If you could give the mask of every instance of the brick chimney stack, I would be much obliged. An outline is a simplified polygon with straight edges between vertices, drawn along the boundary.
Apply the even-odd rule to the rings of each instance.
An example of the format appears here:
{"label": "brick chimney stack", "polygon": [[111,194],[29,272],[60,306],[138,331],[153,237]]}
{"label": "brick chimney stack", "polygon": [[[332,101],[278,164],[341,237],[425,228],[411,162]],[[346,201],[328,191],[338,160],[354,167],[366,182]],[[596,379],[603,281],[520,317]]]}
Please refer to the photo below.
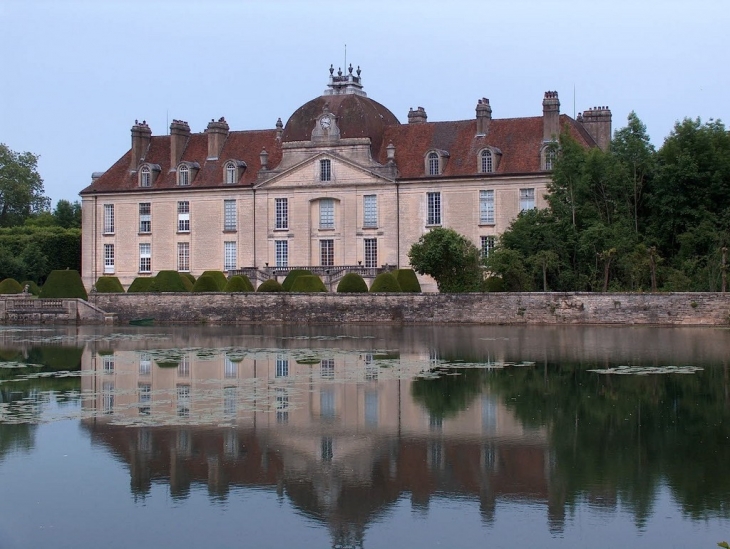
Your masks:
{"label": "brick chimney stack", "polygon": [[208,139],[208,152],[207,159],[212,160],[217,160],[222,150],[223,145],[229,133],[229,126],[223,116],[216,122],[215,120],[211,120],[207,126],[206,132]]}
{"label": "brick chimney stack", "polygon": [[408,124],[421,123],[427,123],[427,116],[426,112],[424,108],[419,106],[415,111],[411,108],[408,114]]}
{"label": "brick chimney stack", "polygon": [[557,91],[546,91],[544,95],[543,104],[543,141],[546,142],[557,140],[560,132],[560,124],[559,120],[560,114],[560,104]]}
{"label": "brick chimney stack", "polygon": [[487,98],[478,99],[478,103],[476,109],[477,135],[484,136],[488,135],[489,128],[492,118],[492,109]]}
{"label": "brick chimney stack", "polygon": [[610,109],[606,106],[599,106],[585,111],[578,117],[578,121],[582,123],[587,132],[591,135],[596,143],[602,150],[606,151],[610,148],[610,144],[612,132],[612,115]]}
{"label": "brick chimney stack", "polygon": [[151,130],[145,121],[139,122],[136,119],[131,131],[131,150],[130,171],[136,171],[140,163],[145,156],[151,141]]}
{"label": "brick chimney stack", "polygon": [[171,162],[170,169],[175,170],[180,161],[188,139],[191,133],[190,128],[187,122],[179,120],[173,120],[170,126],[170,160]]}

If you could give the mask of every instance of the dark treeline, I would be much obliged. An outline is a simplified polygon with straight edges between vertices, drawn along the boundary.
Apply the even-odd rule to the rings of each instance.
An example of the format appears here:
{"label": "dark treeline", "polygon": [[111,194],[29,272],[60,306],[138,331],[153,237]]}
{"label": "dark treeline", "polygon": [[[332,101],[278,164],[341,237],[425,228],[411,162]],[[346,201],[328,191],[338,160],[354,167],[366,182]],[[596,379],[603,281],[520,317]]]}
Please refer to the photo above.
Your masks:
{"label": "dark treeline", "polygon": [[502,278],[505,289],[516,291],[541,290],[564,291],[721,291],[725,283],[726,246],[730,240],[730,135],[720,121],[685,120],[678,122],[659,150],[651,145],[645,126],[635,114],[630,113],[627,126],[616,131],[609,151],[583,148],[566,133],[560,135],[557,159],[547,197],[548,208],[522,212],[502,236],[497,247],[486,260],[487,269]]}

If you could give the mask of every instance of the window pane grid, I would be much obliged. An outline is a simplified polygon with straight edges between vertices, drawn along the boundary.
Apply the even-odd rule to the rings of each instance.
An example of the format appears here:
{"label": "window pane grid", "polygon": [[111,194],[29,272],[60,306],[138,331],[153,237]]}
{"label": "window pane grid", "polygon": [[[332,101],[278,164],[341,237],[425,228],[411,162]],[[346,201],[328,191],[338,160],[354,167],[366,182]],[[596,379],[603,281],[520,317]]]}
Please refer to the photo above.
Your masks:
{"label": "window pane grid", "polygon": [[140,180],[140,186],[143,187],[149,187],[151,186],[150,169],[146,166],[141,169]]}
{"label": "window pane grid", "polygon": [[486,150],[481,152],[481,171],[484,173],[491,173],[493,170],[493,159],[491,151]]}
{"label": "window pane grid", "polygon": [[321,266],[334,266],[334,240],[320,240],[320,252]]}
{"label": "window pane grid", "polygon": [[363,225],[366,227],[377,227],[377,195],[366,195],[364,197],[363,204],[364,208]]}
{"label": "window pane grid", "polygon": [[151,233],[151,203],[139,203],[139,233]]}
{"label": "window pane grid", "polygon": [[534,188],[526,188],[524,189],[520,189],[520,211],[522,211],[535,208],[535,197]]}
{"label": "window pane grid", "polygon": [[480,193],[480,224],[495,224],[494,195],[494,190],[482,190]]}
{"label": "window pane grid", "polygon": [[115,226],[114,205],[112,204],[104,204],[104,233],[114,233]]}
{"label": "window pane grid", "polygon": [[232,241],[227,241],[229,242],[224,242],[224,271],[232,270],[236,269],[237,259],[237,253],[236,242]]}
{"label": "window pane grid", "polygon": [[185,242],[186,243],[178,243],[178,271],[190,271],[190,250],[189,243]]}
{"label": "window pane grid", "polygon": [[151,244],[147,243],[143,243],[139,245],[140,260],[139,267],[139,271],[144,273],[151,272]]}
{"label": "window pane grid", "polygon": [[428,159],[429,175],[439,175],[439,155],[433,152],[428,155]]}
{"label": "window pane grid", "polygon": [[224,200],[224,230],[228,231],[232,231],[236,230],[237,225],[236,220],[236,200]]}
{"label": "window pane grid", "polygon": [[189,201],[179,201],[178,204],[178,232],[190,232],[190,216]]}
{"label": "window pane grid", "polygon": [[377,267],[378,260],[377,255],[377,239],[372,238],[370,239],[364,239],[364,262],[366,268],[373,268]]}
{"label": "window pane grid", "polygon": [[189,186],[189,168],[183,164],[179,169],[178,182],[180,186]]}
{"label": "window pane grid", "polygon": [[321,199],[320,202],[320,229],[334,229],[334,200],[330,199]]}
{"label": "window pane grid", "polygon": [[427,195],[428,201],[427,224],[430,225],[441,225],[441,201],[440,192],[428,192]]}
{"label": "window pane grid", "polygon": [[481,236],[481,254],[483,258],[486,258],[489,254],[495,247],[495,236]]}
{"label": "window pane grid", "polygon": [[104,244],[104,273],[113,273],[115,269],[115,255],[114,244]]}
{"label": "window pane grid", "polygon": [[288,199],[284,198],[275,198],[275,229],[288,229]]}
{"label": "window pane grid", "polygon": [[288,241],[282,240],[276,240],[275,243],[275,258],[277,267],[288,267]]}
{"label": "window pane grid", "polygon": [[236,169],[234,165],[235,164],[229,163],[226,166],[226,183],[229,184],[234,184],[236,181]]}
{"label": "window pane grid", "polygon": [[328,159],[320,160],[320,181],[331,181],[331,161]]}

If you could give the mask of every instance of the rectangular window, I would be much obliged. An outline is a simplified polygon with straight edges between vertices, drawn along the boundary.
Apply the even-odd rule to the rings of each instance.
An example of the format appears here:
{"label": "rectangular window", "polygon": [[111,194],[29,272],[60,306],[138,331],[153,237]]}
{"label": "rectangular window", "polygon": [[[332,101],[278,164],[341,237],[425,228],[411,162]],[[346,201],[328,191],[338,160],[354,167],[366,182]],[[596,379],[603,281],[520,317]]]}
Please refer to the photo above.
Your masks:
{"label": "rectangular window", "polygon": [[335,229],[334,220],[334,199],[321,199],[319,202],[320,206],[319,210],[320,214],[319,229]]}
{"label": "rectangular window", "polygon": [[115,255],[114,244],[104,244],[104,273],[115,273]]}
{"label": "rectangular window", "polygon": [[334,240],[320,240],[320,262],[321,266],[334,266]]}
{"label": "rectangular window", "polygon": [[235,231],[237,227],[237,223],[236,200],[224,200],[224,231]]}
{"label": "rectangular window", "polygon": [[224,377],[228,379],[237,377],[238,367],[237,363],[232,360],[229,356],[226,356],[224,362]]}
{"label": "rectangular window", "polygon": [[275,258],[277,267],[288,267],[288,241],[284,240],[275,240]]}
{"label": "rectangular window", "polygon": [[378,227],[377,195],[365,195],[363,198],[363,226],[372,228],[373,227]]}
{"label": "rectangular window", "polygon": [[331,161],[328,159],[320,160],[320,181],[331,181]]}
{"label": "rectangular window", "polygon": [[276,387],[276,419],[277,423],[284,424],[288,422],[289,404],[289,396],[288,392],[286,388],[282,388]]}
{"label": "rectangular window", "polygon": [[320,371],[320,375],[322,379],[326,379],[330,380],[334,379],[335,375],[335,368],[334,359],[323,359],[321,362]]}
{"label": "rectangular window", "polygon": [[178,232],[190,232],[190,207],[188,201],[179,201],[178,204]]}
{"label": "rectangular window", "polygon": [[367,268],[376,268],[378,264],[377,242],[377,238],[365,238],[364,241],[364,266]]}
{"label": "rectangular window", "polygon": [[377,391],[365,391],[364,398],[365,396],[365,425],[372,427],[376,427],[378,424],[379,396]]}
{"label": "rectangular window", "polygon": [[115,232],[115,228],[114,204],[104,204],[104,234],[111,234]]}
{"label": "rectangular window", "polygon": [[335,395],[334,388],[330,387],[320,388],[320,417],[324,419],[334,419],[336,415]]}
{"label": "rectangular window", "polygon": [[288,229],[288,198],[275,198],[275,229]]}
{"label": "rectangular window", "polygon": [[147,243],[141,243],[139,246],[139,273],[147,273],[151,272],[151,244]]}
{"label": "rectangular window", "polygon": [[480,236],[481,244],[481,254],[483,258],[486,258],[489,254],[495,247],[495,236]]}
{"label": "rectangular window", "polygon": [[282,356],[278,356],[276,360],[275,369],[275,377],[288,377],[289,373],[289,360]]}
{"label": "rectangular window", "polygon": [[[189,417],[190,413],[191,399],[190,385],[176,385],[177,399],[177,417]],[[184,449],[186,444],[177,444]]]}
{"label": "rectangular window", "polygon": [[139,366],[139,375],[149,375],[151,372],[151,364],[152,362],[151,355],[147,353],[143,353],[140,355]]}
{"label": "rectangular window", "polygon": [[427,225],[441,225],[441,192],[427,192]]}
{"label": "rectangular window", "polygon": [[224,270],[226,271],[233,270],[237,268],[237,251],[236,242],[232,241],[224,242]]}
{"label": "rectangular window", "polygon": [[139,233],[151,233],[151,203],[139,203]]}
{"label": "rectangular window", "polygon": [[494,190],[481,190],[479,195],[480,215],[480,224],[495,224]]}
{"label": "rectangular window", "polygon": [[523,211],[535,208],[535,188],[525,188],[519,190],[520,202],[520,211]]}
{"label": "rectangular window", "polygon": [[150,415],[151,395],[151,384],[147,383],[139,383],[138,386],[139,410],[139,414],[144,415]]}
{"label": "rectangular window", "polygon": [[190,244],[186,242],[181,242],[177,244],[178,258],[178,266],[177,270],[186,272],[190,270]]}

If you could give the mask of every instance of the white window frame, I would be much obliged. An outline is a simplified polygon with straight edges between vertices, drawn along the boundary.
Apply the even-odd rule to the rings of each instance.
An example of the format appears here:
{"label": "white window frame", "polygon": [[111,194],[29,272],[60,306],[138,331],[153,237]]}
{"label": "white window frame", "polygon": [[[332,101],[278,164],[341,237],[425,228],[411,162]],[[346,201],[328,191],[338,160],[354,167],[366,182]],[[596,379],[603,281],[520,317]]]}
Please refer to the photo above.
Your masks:
{"label": "white window frame", "polygon": [[112,243],[106,243],[103,245],[104,259],[104,273],[106,274],[115,273],[115,245]]}
{"label": "white window frame", "polygon": [[190,169],[186,164],[181,164],[178,168],[178,186],[190,186]]}
{"label": "white window frame", "polygon": [[363,195],[363,226],[366,228],[378,228],[378,214],[377,195]]}
{"label": "white window frame", "polygon": [[275,377],[280,378],[289,376],[289,359],[282,355],[277,355],[275,366]]}
{"label": "white window frame", "polygon": [[275,198],[275,230],[288,230],[288,198]]}
{"label": "white window frame", "polygon": [[277,267],[288,267],[288,240],[275,240],[275,261]]}
{"label": "white window frame", "polygon": [[367,268],[376,268],[378,264],[378,247],[377,238],[363,238],[364,248],[364,266]]}
{"label": "white window frame", "polygon": [[427,156],[427,170],[428,175],[440,175],[441,172],[440,167],[440,155],[435,152],[430,152]]}
{"label": "white window frame", "polygon": [[319,164],[320,170],[319,176],[319,180],[323,182],[328,182],[332,181],[332,164],[330,159],[321,159]]}
{"label": "white window frame", "polygon": [[334,199],[328,198],[324,198],[319,200],[319,230],[330,230],[335,228],[335,217],[334,212],[335,210]]}
{"label": "white window frame", "polygon": [[325,267],[334,266],[334,239],[324,239],[320,241],[320,265]]}
{"label": "white window frame", "polygon": [[224,241],[224,271],[236,270],[237,266],[237,243],[234,241]]}
{"label": "white window frame", "polygon": [[485,225],[495,225],[495,191],[490,189],[491,190],[479,190],[479,202],[480,214],[479,223]]}
{"label": "white window frame", "polygon": [[178,201],[177,205],[178,213],[178,219],[177,232],[182,233],[189,233],[191,225],[190,224],[190,205],[189,201]]}
{"label": "white window frame", "polygon": [[496,244],[496,237],[491,235],[480,236],[480,245],[481,257],[484,258],[488,257],[489,253],[493,250]]}
{"label": "white window frame", "polygon": [[426,226],[442,226],[442,213],[441,192],[436,191],[434,192],[427,192],[427,215]]}
{"label": "white window frame", "polygon": [[104,234],[114,234],[115,230],[115,221],[114,204],[104,204],[104,221],[103,230]]}
{"label": "white window frame", "polygon": [[225,164],[225,180],[226,184],[236,184],[236,172],[237,170],[235,165],[232,161]]}
{"label": "white window frame", "polygon": [[177,270],[180,272],[190,272],[190,242],[178,242],[177,247]]}
{"label": "white window frame", "polygon": [[493,173],[494,169],[494,156],[491,150],[487,149],[483,149],[480,154],[480,173]]}
{"label": "white window frame", "polygon": [[151,202],[145,202],[143,203],[139,203],[139,233],[144,234],[151,233]]}
{"label": "white window frame", "polygon": [[531,209],[535,209],[535,188],[519,188],[519,208],[520,212]]}
{"label": "white window frame", "polygon": [[224,202],[224,231],[237,231],[237,205],[235,199],[225,199]]}
{"label": "white window frame", "polygon": [[139,273],[151,273],[151,243],[139,243]]}
{"label": "white window frame", "polygon": [[143,166],[140,170],[140,178],[139,183],[140,187],[151,187],[151,169],[147,166]]}

